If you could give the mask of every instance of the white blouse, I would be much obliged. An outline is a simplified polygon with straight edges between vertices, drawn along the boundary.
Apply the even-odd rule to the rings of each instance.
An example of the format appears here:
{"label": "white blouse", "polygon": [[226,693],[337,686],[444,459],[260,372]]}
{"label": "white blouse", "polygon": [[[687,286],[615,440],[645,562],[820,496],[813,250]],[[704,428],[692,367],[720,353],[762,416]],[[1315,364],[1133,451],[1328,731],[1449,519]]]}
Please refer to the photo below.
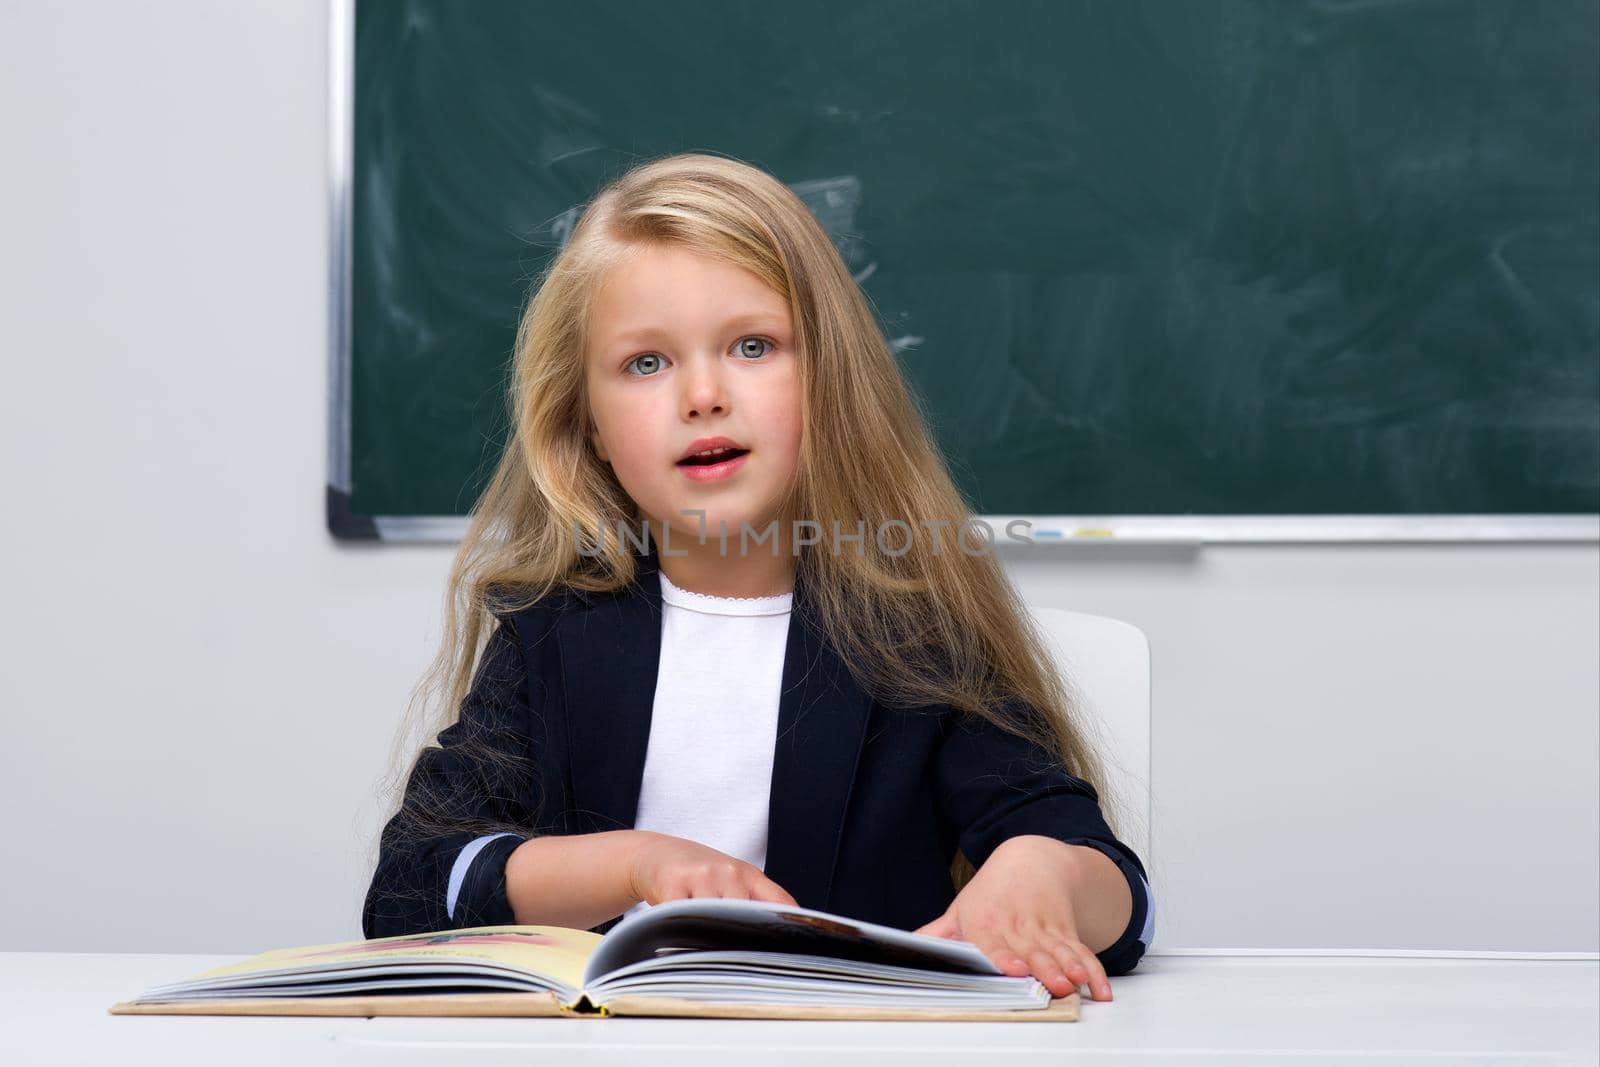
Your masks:
{"label": "white blouse", "polygon": [[[763,869],[766,857],[768,812],[781,683],[793,593],[748,598],[712,596],[680,589],[659,570],[663,607],[661,652],[635,828],[691,839]],[[642,900],[624,914],[628,916],[650,907]]]}

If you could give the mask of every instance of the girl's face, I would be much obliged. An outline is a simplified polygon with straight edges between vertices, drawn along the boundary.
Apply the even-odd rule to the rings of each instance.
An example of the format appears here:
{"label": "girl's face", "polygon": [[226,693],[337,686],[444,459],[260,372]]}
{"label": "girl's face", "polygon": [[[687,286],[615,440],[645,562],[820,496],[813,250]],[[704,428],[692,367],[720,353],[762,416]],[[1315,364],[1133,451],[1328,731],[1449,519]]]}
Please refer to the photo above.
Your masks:
{"label": "girl's face", "polygon": [[[754,275],[738,267],[674,245],[648,245],[608,271],[590,312],[586,376],[594,448],[648,518],[673,527],[673,540],[684,547],[703,530],[699,516],[684,512],[703,508],[706,543],[716,545],[720,521],[726,521],[730,556],[738,551],[741,522],[760,532],[774,518],[798,463],[802,432],[800,383],[787,302]],[[729,463],[697,466],[679,462],[709,438],[725,438],[745,454]]]}

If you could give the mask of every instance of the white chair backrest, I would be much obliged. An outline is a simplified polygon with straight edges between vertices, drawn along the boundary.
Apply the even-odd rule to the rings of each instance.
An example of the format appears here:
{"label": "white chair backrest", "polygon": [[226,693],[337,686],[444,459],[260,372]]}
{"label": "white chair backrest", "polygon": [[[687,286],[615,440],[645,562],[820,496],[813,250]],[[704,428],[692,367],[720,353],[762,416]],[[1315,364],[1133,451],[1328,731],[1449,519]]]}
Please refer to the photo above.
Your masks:
{"label": "white chair backrest", "polygon": [[1151,870],[1150,839],[1150,652],[1147,637],[1136,627],[1123,621],[1068,610],[1029,605],[1029,609],[1053,653],[1057,667],[1084,702],[1092,741],[1105,761],[1110,780],[1102,791],[1113,793],[1123,809],[1135,816],[1119,835]]}

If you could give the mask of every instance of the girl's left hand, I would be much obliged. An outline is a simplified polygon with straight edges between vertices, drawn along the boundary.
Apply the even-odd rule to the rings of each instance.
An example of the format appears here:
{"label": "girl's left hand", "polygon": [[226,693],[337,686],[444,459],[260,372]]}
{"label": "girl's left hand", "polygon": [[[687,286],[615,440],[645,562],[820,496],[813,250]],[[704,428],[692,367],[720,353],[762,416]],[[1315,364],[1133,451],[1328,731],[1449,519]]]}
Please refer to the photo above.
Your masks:
{"label": "girl's left hand", "polygon": [[1111,985],[1097,956],[1078,938],[1071,889],[1080,879],[1074,847],[1043,836],[1027,835],[1006,840],[995,849],[942,916],[914,932],[973,942],[1003,973],[1014,976],[1034,975],[1058,999],[1087,983],[1093,1000],[1111,1001]]}

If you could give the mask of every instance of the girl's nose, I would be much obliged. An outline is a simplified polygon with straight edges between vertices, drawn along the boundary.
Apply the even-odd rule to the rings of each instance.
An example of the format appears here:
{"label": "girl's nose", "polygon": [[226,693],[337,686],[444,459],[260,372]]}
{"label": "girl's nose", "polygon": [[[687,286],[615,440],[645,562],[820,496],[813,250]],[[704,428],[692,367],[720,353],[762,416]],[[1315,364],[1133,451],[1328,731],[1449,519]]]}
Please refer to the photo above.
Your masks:
{"label": "girl's nose", "polygon": [[682,407],[685,417],[698,415],[703,416],[714,413],[727,414],[729,404],[720,370],[714,360],[690,360],[686,372],[679,377],[683,385]]}

